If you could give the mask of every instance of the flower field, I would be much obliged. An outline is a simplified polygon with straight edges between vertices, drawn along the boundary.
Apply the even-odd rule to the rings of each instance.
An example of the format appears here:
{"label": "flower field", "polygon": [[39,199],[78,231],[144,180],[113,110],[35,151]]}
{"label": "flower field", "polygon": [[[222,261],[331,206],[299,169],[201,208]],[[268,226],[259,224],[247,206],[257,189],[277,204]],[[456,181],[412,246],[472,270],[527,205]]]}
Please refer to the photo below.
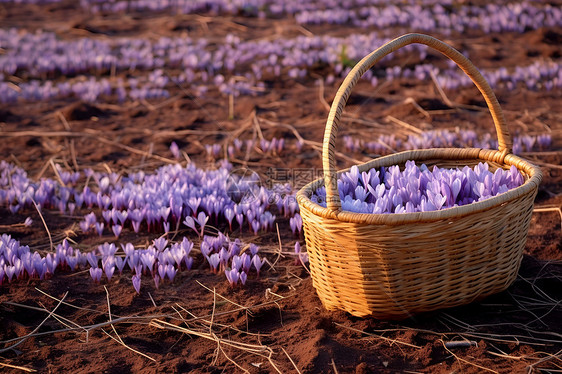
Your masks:
{"label": "flower field", "polygon": [[[562,105],[562,6],[556,2],[511,0],[496,4],[484,1],[432,0],[275,1],[269,0],[0,0],[0,315],[0,369],[4,372],[213,373],[546,372],[562,372]],[[322,140],[331,102],[346,75],[361,58],[390,40],[410,32],[428,33],[455,47],[479,68],[500,100],[513,140],[513,153],[541,167],[543,175],[517,280],[505,291],[468,305],[416,315],[402,321],[385,321],[325,310],[313,288],[301,214],[295,195],[300,188],[322,176]],[[503,170],[481,164],[445,170],[418,162],[360,172],[353,165],[401,151],[447,147],[497,149],[498,141],[486,103],[469,78],[451,60],[417,43],[395,52],[364,73],[348,100],[336,145],[337,168],[352,168],[338,179],[342,210],[371,214],[404,214],[442,210],[480,202],[521,186],[525,177],[514,167]],[[325,208],[326,190],[322,186],[310,197]]]}

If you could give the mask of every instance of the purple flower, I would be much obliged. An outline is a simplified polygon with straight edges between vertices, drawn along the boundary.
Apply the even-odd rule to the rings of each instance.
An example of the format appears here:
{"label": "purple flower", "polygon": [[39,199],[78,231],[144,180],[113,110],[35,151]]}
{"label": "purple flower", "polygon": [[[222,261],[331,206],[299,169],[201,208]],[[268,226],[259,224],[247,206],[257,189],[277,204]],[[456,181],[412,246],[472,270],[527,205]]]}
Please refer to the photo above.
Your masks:
{"label": "purple flower", "polygon": [[101,281],[101,277],[103,273],[101,268],[93,267],[92,266],[89,270],[90,274],[92,278],[95,283],[99,283]]}
{"label": "purple flower", "polygon": [[166,266],[166,275],[170,281],[174,281],[173,280],[177,272],[177,269],[171,264],[167,265]]}
{"label": "purple flower", "polygon": [[110,225],[112,221],[113,216],[112,211],[108,210],[103,210],[102,212],[102,216],[108,225]]}
{"label": "purple flower", "polygon": [[256,236],[260,228],[260,224],[259,221],[256,220],[252,220],[251,227],[252,225],[252,230]]}
{"label": "purple flower", "polygon": [[213,249],[206,241],[202,241],[200,249],[201,249],[202,254],[206,257],[208,257],[212,251]]}
{"label": "purple flower", "polygon": [[92,268],[94,268],[98,267],[98,258],[95,254],[94,252],[89,252],[86,256],[88,262]]}
{"label": "purple flower", "polygon": [[159,251],[163,251],[166,247],[168,243],[167,239],[163,238],[165,237],[161,237],[157,239],[155,239],[153,240],[153,244],[155,248]]}
{"label": "purple flower", "polygon": [[67,263],[72,271],[74,271],[74,270],[78,264],[78,257],[74,256],[67,256],[66,259]]}
{"label": "purple flower", "polygon": [[[58,263],[58,262],[54,255],[53,255],[50,253],[48,253],[45,257],[45,265],[46,263],[48,273],[53,274],[54,274],[56,267],[57,269]],[[0,275],[0,281],[2,277]]]}
{"label": "purple flower", "polygon": [[[203,236],[205,224],[206,224],[209,218],[204,212],[200,212],[195,220],[193,217],[189,217],[189,216],[185,218],[184,223],[187,226],[191,228],[201,237]],[[197,223],[200,227],[200,233],[197,229],[195,223]]]}
{"label": "purple flower", "polygon": [[126,261],[121,257],[117,256],[114,258],[115,264],[115,265],[119,271],[119,274],[122,274],[122,272],[126,263]]}
{"label": "purple flower", "polygon": [[140,294],[141,282],[141,277],[140,273],[138,273],[132,276],[132,281],[135,291],[136,289],[137,294]]}
{"label": "purple flower", "polygon": [[156,276],[155,274],[153,278],[155,285],[156,289],[160,288],[159,287],[160,282],[161,278],[157,273]]}
{"label": "purple flower", "polygon": [[112,230],[116,238],[118,238],[120,235],[123,227],[120,225],[113,225],[112,228]]}
{"label": "purple flower", "polygon": [[97,221],[95,224],[95,228],[97,232],[100,237],[103,235],[104,223],[102,222],[98,223]]}
{"label": "purple flower", "polygon": [[140,259],[145,269],[149,270],[152,274],[154,265],[155,259],[155,255],[149,252],[145,252],[140,255]]}
{"label": "purple flower", "polygon": [[240,270],[242,267],[243,263],[241,257],[237,255],[236,255],[232,257],[232,268],[238,270]]}
{"label": "purple flower", "polygon": [[[300,259],[301,249],[301,245],[299,241],[295,242],[294,251],[298,258],[299,257]],[[295,264],[296,266],[299,262],[299,258],[295,259]]]}
{"label": "purple flower", "polygon": [[174,142],[172,142],[170,146],[170,150],[175,159],[179,160],[181,157],[180,151],[178,145]]}
{"label": "purple flower", "polygon": [[244,285],[245,285],[247,278],[247,274],[243,271],[239,273],[239,279],[241,284]]}
{"label": "purple flower", "polygon": [[192,249],[194,244],[185,237],[184,237],[181,243],[180,244],[180,248],[184,251],[186,256],[189,255]]}
{"label": "purple flower", "polygon": [[259,277],[260,270],[263,264],[262,260],[261,259],[258,255],[254,255],[252,259],[252,262],[257,272],[257,273]]}
{"label": "purple flower", "polygon": [[241,230],[242,228],[242,226],[244,221],[244,217],[242,213],[238,213],[237,215],[236,213],[236,220],[238,224],[240,227]]}
{"label": "purple flower", "polygon": [[193,262],[193,258],[191,257],[186,257],[185,260],[186,267],[189,271],[191,269]]}
{"label": "purple flower", "polygon": [[115,264],[113,260],[109,261],[107,261],[104,267],[104,271],[108,281],[111,281],[111,279],[114,273],[115,269]]}
{"label": "purple flower", "polygon": [[166,265],[162,263],[159,263],[157,268],[158,270],[158,274],[162,280],[163,279],[164,279],[166,275]]}
{"label": "purple flower", "polygon": [[216,254],[212,254],[209,258],[208,256],[207,259],[212,270],[215,274],[217,271],[217,269],[220,262],[220,258],[219,254],[215,253]]}
{"label": "purple flower", "polygon": [[122,249],[126,256],[126,257],[130,257],[135,251],[134,247],[132,243],[126,243],[125,245],[121,244]]}
{"label": "purple flower", "polygon": [[230,208],[226,208],[224,211],[225,218],[226,218],[229,224],[229,227],[231,231],[232,229],[232,221],[235,215],[234,210]]}
{"label": "purple flower", "polygon": [[251,243],[249,247],[250,252],[252,255],[253,256],[257,254],[259,250],[259,246],[255,245],[256,244]]}
{"label": "purple flower", "polygon": [[246,253],[244,253],[240,256],[241,264],[242,268],[244,272],[249,273],[252,263],[252,257]]}
{"label": "purple flower", "polygon": [[[293,234],[295,234],[299,233],[302,229],[302,219],[299,213],[298,213],[293,217],[291,217],[289,223]],[[362,189],[360,190],[365,191],[362,187],[358,186],[357,189]],[[366,195],[363,195],[363,199],[361,200],[365,201]]]}
{"label": "purple flower", "polygon": [[240,273],[235,269],[225,270],[225,275],[231,286],[234,287],[238,282]]}

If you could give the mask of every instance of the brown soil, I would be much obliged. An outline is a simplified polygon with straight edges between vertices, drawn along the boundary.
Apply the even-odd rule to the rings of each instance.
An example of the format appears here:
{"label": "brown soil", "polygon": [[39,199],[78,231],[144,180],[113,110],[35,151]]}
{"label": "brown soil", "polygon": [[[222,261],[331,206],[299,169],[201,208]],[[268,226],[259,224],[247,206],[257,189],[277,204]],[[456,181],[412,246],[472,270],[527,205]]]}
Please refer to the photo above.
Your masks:
{"label": "brown soil", "polygon": [[[561,215],[555,210],[534,213],[518,280],[506,291],[467,306],[423,314],[401,322],[356,318],[342,312],[327,312],[318,300],[306,269],[296,265],[290,254],[294,240],[287,220],[280,220],[279,229],[283,252],[279,258],[277,233],[241,234],[242,239],[260,244],[276,267],[265,270],[259,278],[252,277],[244,288],[231,289],[223,277],[207,272],[200,257],[190,272],[180,272],[172,284],[166,283],[155,289],[153,284],[144,282],[139,296],[131,286],[130,275],[116,276],[110,283],[94,284],[87,272],[59,273],[47,281],[20,281],[0,286],[0,364],[6,372],[21,372],[22,368],[55,373],[243,372],[361,373],[382,372],[535,372],[562,369],[562,278]],[[87,104],[68,100],[0,106],[0,158],[21,165],[32,178],[55,177],[48,161],[102,171],[154,170],[173,157],[168,148],[173,140],[200,166],[212,165],[204,150],[204,144],[225,143],[233,132],[244,128],[241,138],[255,137],[255,123],[259,124],[265,138],[286,137],[289,146],[281,155],[254,154],[243,164],[265,175],[270,167],[321,169],[319,149],[309,145],[296,152],[293,132],[275,123],[291,124],[305,139],[321,143],[327,110],[319,95],[330,103],[340,82],[322,88],[312,79],[273,81],[262,96],[235,98],[233,119],[229,119],[228,99],[213,91],[197,101],[177,87],[169,100],[150,102],[129,102],[120,106],[109,103]],[[101,32],[111,36],[176,35],[187,29],[195,35],[220,36],[237,31],[242,38],[297,35],[292,19],[269,22],[230,16],[212,17],[207,25],[195,16],[141,15],[118,18],[114,15],[83,16],[66,6],[20,6],[12,8],[0,4],[0,23],[5,27],[44,28],[68,38]],[[492,131],[491,119],[485,110],[449,109],[431,82],[395,81],[375,89],[361,82],[351,97],[340,134],[372,138],[382,132],[405,134],[405,129],[385,119],[389,114],[419,128],[470,128],[482,133]],[[526,155],[544,168],[544,178],[536,203],[537,207],[562,207],[562,122],[561,91],[533,92],[521,87],[513,91],[496,91],[513,133],[552,133],[552,151]],[[442,37],[466,51],[480,67],[515,66],[533,55],[551,56],[557,46],[547,42],[548,35],[560,35],[560,30],[542,29],[519,34],[486,35],[476,32]],[[35,222],[30,228],[12,227],[3,230],[35,250],[49,251],[49,244],[39,215],[31,209],[13,215],[0,206],[0,225],[11,225],[31,216]],[[114,238],[85,236],[76,232],[79,215],[71,217],[47,210],[43,215],[56,243],[68,236],[86,250]],[[474,87],[446,93],[455,103],[483,106],[483,101]],[[315,34],[360,32],[352,28],[318,26],[311,29]],[[147,243],[154,237],[125,231],[120,242]],[[403,101],[413,97],[430,113],[430,119]],[[463,347],[448,348],[447,342],[465,340],[475,342]],[[1,350],[21,340],[15,339],[33,333],[13,350]],[[76,131],[76,136],[51,136],[54,131]],[[363,162],[373,155],[355,154],[347,156]],[[351,160],[339,157],[340,167],[351,166]],[[8,132],[33,131],[29,134],[7,134]],[[396,29],[395,36],[409,31]],[[495,58],[493,52],[509,58]],[[68,129],[58,113],[66,118]],[[204,134],[187,130],[206,130]]]}

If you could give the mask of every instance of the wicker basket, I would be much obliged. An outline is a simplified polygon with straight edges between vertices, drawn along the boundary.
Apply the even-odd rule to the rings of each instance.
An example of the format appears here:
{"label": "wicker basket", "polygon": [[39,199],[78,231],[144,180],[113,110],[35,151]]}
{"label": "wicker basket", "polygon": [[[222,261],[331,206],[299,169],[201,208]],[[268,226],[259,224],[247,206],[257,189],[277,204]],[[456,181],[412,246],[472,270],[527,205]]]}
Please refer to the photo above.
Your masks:
{"label": "wicker basket", "polygon": [[[323,305],[329,310],[342,309],[356,316],[372,316],[383,319],[403,319],[417,313],[464,304],[504,290],[515,280],[520,264],[541,174],[540,169],[511,153],[512,143],[500,106],[488,83],[469,60],[450,46],[430,36],[418,34],[409,34],[391,41],[362,59],[347,76],[337,93],[328,116],[323,143],[323,160],[324,178],[313,181],[298,192],[297,197],[303,222],[313,284]],[[525,178],[524,185],[483,201],[438,211],[398,214],[367,214],[342,211],[337,184],[338,175],[347,170],[336,172],[334,154],[340,116],[352,89],[364,72],[389,53],[412,43],[426,44],[453,60],[472,80],[485,98],[497,131],[499,150],[488,150],[472,148],[458,149],[450,148],[407,151],[375,159],[357,166],[360,171],[395,165],[404,165],[407,160],[443,167],[474,166],[480,162],[488,162],[491,171],[515,165]],[[311,194],[322,185],[326,186],[327,208],[310,201]]]}

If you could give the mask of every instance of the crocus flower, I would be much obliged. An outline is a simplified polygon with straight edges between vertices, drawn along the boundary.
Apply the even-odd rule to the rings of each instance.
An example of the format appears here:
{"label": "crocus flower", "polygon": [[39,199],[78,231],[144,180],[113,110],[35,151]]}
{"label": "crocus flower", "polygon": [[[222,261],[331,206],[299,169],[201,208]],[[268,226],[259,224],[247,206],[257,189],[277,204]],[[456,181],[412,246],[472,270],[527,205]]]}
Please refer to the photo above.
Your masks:
{"label": "crocus flower", "polygon": [[175,159],[179,160],[181,157],[180,151],[178,145],[174,142],[172,142],[170,146],[170,150]]}
{"label": "crocus flower", "polygon": [[240,273],[235,269],[225,270],[225,275],[231,286],[234,287],[238,282]]}
{"label": "crocus flower", "polygon": [[104,223],[102,222],[96,222],[95,224],[95,228],[97,232],[100,237],[103,235]]}
{"label": "crocus flower", "polygon": [[118,238],[120,235],[123,227],[120,225],[113,225],[112,228],[112,230],[116,238]]}
{"label": "crocus flower", "polygon": [[247,278],[247,273],[243,271],[239,273],[239,280],[242,285],[245,285]]}
{"label": "crocus flower", "polygon": [[259,277],[260,270],[263,264],[262,260],[261,259],[258,255],[254,255],[252,259],[252,262],[257,272],[257,273]]}
{"label": "crocus flower", "polygon": [[132,282],[137,294],[140,294],[141,282],[141,276],[139,273],[132,276]]}
{"label": "crocus flower", "polygon": [[249,273],[252,263],[252,257],[246,253],[244,253],[240,256],[241,264],[242,268],[244,272]]}
{"label": "crocus flower", "polygon": [[249,248],[250,252],[252,255],[253,256],[257,254],[259,250],[259,246],[255,245],[254,243],[250,243]]}
{"label": "crocus flower", "polygon": [[98,267],[98,257],[96,256],[94,252],[90,252],[86,255],[87,259],[87,260],[91,267],[94,268]]}
{"label": "crocus flower", "polygon": [[168,265],[166,265],[166,275],[171,282],[172,282],[177,272],[177,270],[172,263]]}
{"label": "crocus flower", "polygon": [[116,256],[115,257],[115,265],[119,271],[119,274],[122,274],[125,267],[126,262],[127,263],[123,258],[124,257]]}
{"label": "crocus flower", "polygon": [[159,287],[160,282],[161,278],[157,273],[156,276],[155,274],[153,278],[155,285],[156,289],[160,288]]}
{"label": "crocus flower", "polygon": [[220,262],[220,258],[219,254],[216,253],[207,258],[210,266],[213,272],[216,273],[217,271],[218,266]]}
{"label": "crocus flower", "polygon": [[168,241],[163,237],[159,237],[161,238],[154,239],[153,242],[154,247],[159,251],[163,251],[166,247],[168,243]]}
{"label": "crocus flower", "polygon": [[98,283],[101,281],[101,277],[103,273],[102,269],[100,268],[95,267],[91,267],[89,270],[91,276],[94,282]]}
{"label": "crocus flower", "polygon": [[[294,251],[298,258],[299,257],[300,259],[301,250],[301,246],[299,241],[295,242]],[[295,259],[295,264],[296,266],[299,262],[299,258]]]}

